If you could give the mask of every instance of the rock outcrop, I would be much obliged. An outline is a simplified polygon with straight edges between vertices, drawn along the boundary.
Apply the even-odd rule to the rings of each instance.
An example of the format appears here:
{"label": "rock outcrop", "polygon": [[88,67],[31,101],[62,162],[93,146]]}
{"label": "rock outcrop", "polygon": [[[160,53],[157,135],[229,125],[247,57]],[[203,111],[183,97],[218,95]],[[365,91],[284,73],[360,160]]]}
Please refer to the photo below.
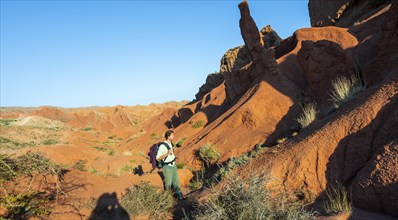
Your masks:
{"label": "rock outcrop", "polygon": [[308,5],[310,17],[311,25],[313,27],[334,26],[345,27],[349,27],[358,23],[364,20],[373,15],[375,11],[379,10],[381,6],[392,1],[388,0],[373,1],[359,0],[336,0],[332,1],[326,0],[310,0]]}
{"label": "rock outcrop", "polygon": [[278,46],[282,40],[275,30],[272,29],[270,25],[268,25],[261,29],[260,34],[261,38],[263,39],[264,47],[267,48]]}
{"label": "rock outcrop", "polygon": [[[330,92],[331,81],[341,75],[349,76],[359,73],[368,84],[366,90],[334,112],[325,114],[308,127],[301,130],[298,136],[268,151],[241,169],[260,172],[267,170],[277,180],[275,186],[282,183],[283,188],[293,192],[308,192],[313,195],[323,198],[325,190],[338,182],[349,188],[355,206],[369,210],[378,211],[397,216],[398,205],[396,196],[398,171],[397,166],[397,138],[398,79],[397,54],[393,50],[398,46],[397,23],[397,3],[377,9],[373,15],[367,14],[359,24],[348,28],[336,27],[324,27],[299,29],[289,38],[281,41],[279,45],[267,49],[264,45],[264,39],[259,32],[251,15],[246,1],[239,4],[241,15],[240,26],[245,45],[228,51],[222,66],[225,82],[203,96],[202,100],[185,107],[193,114],[176,128],[176,133],[188,134],[187,143],[178,153],[181,160],[192,166],[199,165],[194,152],[207,143],[213,143],[221,155],[221,162],[250,151],[256,143],[274,143],[275,137],[282,137],[295,122],[294,119],[298,117],[300,104],[307,100],[325,102]],[[362,1],[355,1],[356,3],[346,8],[333,25],[344,21],[357,22],[348,17],[346,21],[344,15],[349,15],[348,10],[359,6]],[[197,130],[191,128],[192,123],[198,120],[203,120],[205,125]],[[224,98],[229,105],[221,104]],[[220,92],[225,85],[225,93]],[[241,59],[243,53],[245,58]]]}
{"label": "rock outcrop", "polygon": [[201,100],[205,94],[209,93],[210,91],[220,85],[224,80],[223,74],[219,72],[214,72],[216,73],[212,73],[207,76],[205,84],[204,84],[200,87],[198,92],[195,96],[195,100]]}
{"label": "rock outcrop", "polygon": [[250,15],[250,11],[247,2],[245,1],[238,5],[239,7],[241,15],[240,24],[241,32],[247,51],[247,56],[250,62],[250,63],[237,71],[232,72],[228,72],[225,74],[226,86],[226,92],[228,100],[233,101],[243,94],[250,87],[254,80],[267,71],[267,74],[276,74],[276,62],[274,49],[270,48],[268,49],[264,48],[264,42],[259,33],[259,31],[253,19]]}
{"label": "rock outcrop", "polygon": [[[230,49],[225,53],[221,59],[220,64],[220,68],[219,72],[209,74],[206,79],[206,83],[199,88],[199,92],[195,96],[195,101],[202,99],[204,95],[220,85],[224,80],[224,75],[229,74],[237,71],[249,63],[248,52],[247,47],[243,46],[239,46],[234,48]],[[279,36],[276,31],[272,29],[270,25],[265,26],[259,33],[263,41],[263,47],[268,48],[278,46],[282,40]]]}
{"label": "rock outcrop", "polygon": [[[393,2],[390,8],[387,6],[369,20],[362,24],[349,29],[330,27],[305,29],[306,34],[296,32],[294,38],[297,46],[300,42],[302,46],[297,54],[304,76],[308,81],[308,89],[319,91],[316,95],[320,94],[332,77],[347,71],[352,73],[359,70],[369,87],[354,99],[330,115],[304,129],[297,137],[262,155],[244,169],[263,171],[268,169],[276,181],[268,187],[275,187],[281,184],[284,188],[294,192],[308,191],[314,195],[323,197],[325,190],[338,182],[349,188],[355,207],[381,212],[398,217],[398,199],[397,195],[398,187],[398,148],[397,144],[398,130],[398,60],[393,48],[398,47],[398,21],[395,16],[398,12],[398,2]],[[289,68],[296,67],[293,60],[288,60],[283,54],[277,63],[283,66],[285,62],[289,62]],[[319,31],[326,33],[326,40],[310,40],[319,34]],[[317,79],[318,74],[326,84],[317,86],[311,79]],[[291,58],[298,47],[289,52]],[[326,56],[324,62],[317,55]],[[326,73],[327,78],[319,73]],[[333,72],[327,70],[336,68]],[[368,50],[374,46],[375,50]]]}
{"label": "rock outcrop", "polygon": [[331,89],[331,81],[340,76],[350,77],[358,74],[358,69],[355,63],[353,52],[353,50],[358,43],[357,39],[344,28],[330,27],[323,27],[325,28],[313,29],[301,29],[295,32],[295,38],[301,40],[301,47],[297,55],[298,60],[302,70],[308,86],[306,93],[318,102],[322,102],[324,100],[328,100]]}

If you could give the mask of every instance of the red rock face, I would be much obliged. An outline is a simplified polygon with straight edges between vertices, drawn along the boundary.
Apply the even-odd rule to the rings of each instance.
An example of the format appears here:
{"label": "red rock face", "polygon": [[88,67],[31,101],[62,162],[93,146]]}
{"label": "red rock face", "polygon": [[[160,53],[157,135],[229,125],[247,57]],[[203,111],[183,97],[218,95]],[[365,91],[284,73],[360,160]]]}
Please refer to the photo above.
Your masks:
{"label": "red rock face", "polygon": [[[398,120],[396,115],[398,91],[397,53],[393,52],[397,45],[397,19],[393,18],[398,3],[377,14],[361,25],[350,28],[329,27],[300,29],[274,49],[265,49],[246,2],[239,4],[241,12],[240,26],[249,62],[240,68],[228,72],[225,76],[225,94],[229,105],[220,105],[229,107],[219,115],[216,111],[202,112],[202,103],[191,104],[193,114],[187,121],[176,128],[177,133],[190,133],[186,146],[178,152],[180,159],[192,165],[197,164],[194,152],[202,145],[209,142],[215,144],[221,155],[221,162],[251,150],[254,145],[281,134],[295,123],[291,119],[298,116],[297,108],[300,103],[300,90],[306,91],[306,99],[320,101],[327,99],[332,79],[342,75],[349,76],[359,72],[371,86],[347,104],[301,131],[297,137],[264,154],[242,169],[260,172],[266,170],[289,191],[307,191],[316,196],[322,196],[325,190],[337,181],[350,189],[355,206],[397,216],[398,204],[395,192],[398,172],[396,159],[397,157]],[[206,125],[197,132],[188,127],[189,120],[196,120],[205,115]],[[215,103],[223,103],[216,97],[223,97],[213,89],[210,93],[211,97],[204,107]],[[382,48],[369,55],[365,50],[372,47]],[[273,52],[277,52],[277,61]],[[376,69],[381,70],[375,74]]]}
{"label": "red rock face", "polygon": [[[350,189],[355,206],[374,211],[378,211],[397,216],[398,204],[397,194],[398,190],[397,144],[398,130],[398,69],[397,54],[393,50],[398,44],[397,19],[392,17],[397,14],[398,2],[394,2],[388,12],[379,14],[367,22],[378,23],[383,25],[369,27],[367,23],[352,29],[335,28],[327,27],[323,29],[312,28],[306,30],[305,34],[297,32],[293,38],[297,45],[288,52],[292,56],[298,51],[298,60],[302,68],[304,77],[308,82],[308,88],[313,92],[315,96],[322,97],[322,90],[332,78],[339,74],[359,70],[363,75],[365,79],[369,79],[371,86],[348,104],[342,107],[336,112],[304,130],[298,137],[280,146],[278,150],[266,153],[243,169],[262,170],[269,170],[270,174],[277,179],[274,186],[281,183],[285,189],[293,191],[308,190],[316,195],[322,196],[323,191],[338,181]],[[364,49],[372,46],[383,50],[376,50],[369,56]],[[287,59],[281,54],[280,66]],[[355,64],[354,60],[359,60],[359,66]],[[371,36],[379,41],[372,40]],[[301,43],[301,49],[297,46]]]}
{"label": "red rock face", "polygon": [[254,21],[250,15],[249,7],[247,2],[242,2],[239,6],[241,15],[240,24],[241,32],[247,51],[247,56],[250,62],[242,68],[237,71],[229,72],[225,75],[226,85],[227,100],[234,101],[250,88],[255,79],[264,74],[277,74],[275,55],[274,49],[268,49],[264,48],[264,42]]}
{"label": "red rock face", "polygon": [[[297,56],[308,86],[307,92],[319,102],[328,98],[331,90],[331,81],[340,76],[344,76],[350,79],[350,76],[358,74],[358,69],[355,63],[352,51],[358,42],[347,30],[341,29],[340,30],[336,28],[335,30],[331,29],[328,30],[330,35],[340,36],[340,42],[336,42],[332,41],[326,37],[318,36],[318,40],[310,39],[306,40],[302,39],[301,44],[301,48]],[[317,30],[307,30],[312,33],[317,34]],[[342,42],[341,39],[345,39]]]}
{"label": "red rock face", "polygon": [[392,2],[391,0],[381,1],[352,0],[336,0],[332,1],[326,0],[310,0],[308,5],[310,18],[312,27],[336,26],[341,27],[349,27],[371,16],[378,10],[390,2]]}

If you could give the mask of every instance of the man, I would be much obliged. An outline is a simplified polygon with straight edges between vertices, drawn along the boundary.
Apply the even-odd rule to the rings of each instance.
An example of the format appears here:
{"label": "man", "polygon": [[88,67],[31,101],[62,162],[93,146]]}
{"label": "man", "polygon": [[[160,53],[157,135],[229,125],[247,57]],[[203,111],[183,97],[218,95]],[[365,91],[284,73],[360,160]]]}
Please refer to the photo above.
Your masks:
{"label": "man", "polygon": [[174,139],[174,132],[171,130],[169,130],[165,132],[165,141],[160,144],[156,157],[156,160],[160,162],[163,166],[162,167],[164,179],[165,186],[165,190],[170,190],[172,187],[177,196],[179,200],[183,200],[183,195],[181,191],[180,184],[177,171],[177,167],[175,162],[175,158],[173,146],[172,142]]}

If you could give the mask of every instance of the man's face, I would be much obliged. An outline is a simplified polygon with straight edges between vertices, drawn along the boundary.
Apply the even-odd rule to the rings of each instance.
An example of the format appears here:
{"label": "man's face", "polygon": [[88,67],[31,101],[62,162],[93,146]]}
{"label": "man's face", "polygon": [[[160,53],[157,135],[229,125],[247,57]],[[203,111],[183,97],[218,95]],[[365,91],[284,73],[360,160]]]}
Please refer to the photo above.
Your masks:
{"label": "man's face", "polygon": [[169,138],[172,142],[174,139],[174,133],[172,133],[169,137]]}

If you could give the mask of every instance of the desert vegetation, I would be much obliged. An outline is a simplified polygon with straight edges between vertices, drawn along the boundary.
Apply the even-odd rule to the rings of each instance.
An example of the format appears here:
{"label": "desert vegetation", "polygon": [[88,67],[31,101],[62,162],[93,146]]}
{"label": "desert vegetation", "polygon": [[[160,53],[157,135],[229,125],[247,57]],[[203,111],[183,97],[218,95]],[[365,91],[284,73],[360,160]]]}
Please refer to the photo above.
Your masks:
{"label": "desert vegetation", "polygon": [[351,214],[352,210],[352,205],[351,200],[349,197],[348,191],[346,189],[342,184],[338,183],[326,190],[327,199],[324,202],[324,206],[325,210],[329,213],[336,214],[342,213]]}
{"label": "desert vegetation", "polygon": [[275,197],[271,197],[271,192],[265,189],[265,184],[267,180],[266,176],[253,175],[249,178],[245,179],[240,176],[235,174],[236,175],[229,175],[222,184],[221,186],[216,186],[211,189],[211,196],[207,201],[198,205],[192,214],[192,219],[202,220],[207,219],[309,219],[313,217],[313,213],[305,211],[301,205],[296,203],[288,203],[286,197],[283,193]]}
{"label": "desert vegetation", "polygon": [[135,217],[141,215],[149,215],[149,219],[165,219],[169,218],[171,214],[171,210],[176,203],[175,199],[171,193],[169,192],[154,186],[146,182],[142,182],[127,189],[122,198],[122,205],[130,215]]}
{"label": "desert vegetation", "polygon": [[217,179],[222,179],[227,176],[228,173],[237,168],[248,163],[249,162],[263,151],[268,148],[260,144],[257,144],[254,148],[253,150],[248,153],[244,154],[239,157],[234,157],[228,160],[225,165],[221,166],[219,170],[215,173],[214,177]]}
{"label": "desert vegetation", "polygon": [[[60,194],[64,193],[60,187],[60,183],[63,179],[64,170],[61,166],[54,163],[40,153],[32,153],[28,152],[27,154],[16,157],[9,155],[0,154],[0,183],[2,190],[0,193],[0,205],[6,209],[5,217],[13,219],[22,219],[34,217],[46,216],[51,213],[50,198],[57,199]],[[48,189],[45,191],[40,190],[36,183],[48,185]]]}
{"label": "desert vegetation", "polygon": [[316,118],[317,113],[316,104],[314,103],[309,103],[305,105],[304,106],[302,109],[303,112],[302,113],[297,120],[301,127],[302,128],[304,128],[311,124]]}
{"label": "desert vegetation", "polygon": [[219,159],[220,155],[215,146],[215,145],[208,143],[204,145],[200,147],[200,148],[198,151],[198,155],[207,167],[213,162],[217,161]]}
{"label": "desert vegetation", "polygon": [[205,124],[206,123],[202,120],[199,120],[195,122],[191,125],[192,128],[197,129],[204,126]]}
{"label": "desert vegetation", "polygon": [[338,108],[343,104],[354,98],[357,94],[365,89],[366,85],[361,81],[359,76],[357,75],[351,75],[353,76],[349,77],[342,76],[332,81],[332,85],[331,100],[333,101],[335,109],[336,108]]}
{"label": "desert vegetation", "polygon": [[182,147],[184,142],[186,139],[186,137],[184,137],[178,141],[176,145],[176,147]]}

